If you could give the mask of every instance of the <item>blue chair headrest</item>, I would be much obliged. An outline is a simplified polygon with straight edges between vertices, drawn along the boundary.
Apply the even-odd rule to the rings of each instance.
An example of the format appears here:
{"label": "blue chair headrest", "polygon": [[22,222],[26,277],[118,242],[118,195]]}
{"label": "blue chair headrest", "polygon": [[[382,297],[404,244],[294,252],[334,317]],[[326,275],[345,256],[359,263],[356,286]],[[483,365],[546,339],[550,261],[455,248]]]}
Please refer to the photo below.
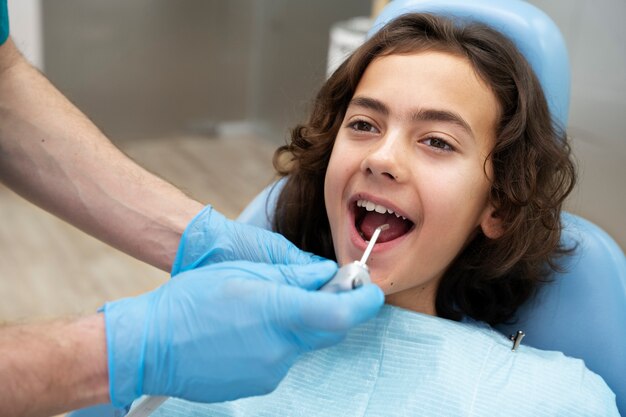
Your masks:
{"label": "blue chair headrest", "polygon": [[570,70],[567,49],[559,29],[546,14],[534,6],[524,1],[516,0],[393,0],[379,15],[369,33],[370,36],[394,18],[407,13],[424,12],[443,15],[463,20],[477,21],[486,24],[507,36],[517,47],[532,67],[541,84],[548,103],[551,115],[556,125],[563,129],[567,127],[570,97]]}

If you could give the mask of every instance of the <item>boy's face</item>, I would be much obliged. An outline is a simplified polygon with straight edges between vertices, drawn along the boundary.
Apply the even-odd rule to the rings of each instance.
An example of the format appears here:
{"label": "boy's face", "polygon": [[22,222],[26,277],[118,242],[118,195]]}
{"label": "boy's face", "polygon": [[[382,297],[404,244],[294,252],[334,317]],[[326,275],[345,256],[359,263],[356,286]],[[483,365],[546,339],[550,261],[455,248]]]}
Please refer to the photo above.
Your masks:
{"label": "boy's face", "polygon": [[343,265],[360,258],[376,226],[387,223],[391,227],[382,233],[368,261],[372,278],[386,293],[388,303],[430,314],[435,314],[434,302],[438,283],[449,265],[471,239],[481,230],[489,237],[494,238],[500,234],[499,220],[494,215],[488,197],[490,188],[491,162],[485,161],[493,146],[499,107],[495,96],[465,59],[439,51],[376,58],[367,68],[355,92],[337,136],[325,178],[325,201],[338,262]]}

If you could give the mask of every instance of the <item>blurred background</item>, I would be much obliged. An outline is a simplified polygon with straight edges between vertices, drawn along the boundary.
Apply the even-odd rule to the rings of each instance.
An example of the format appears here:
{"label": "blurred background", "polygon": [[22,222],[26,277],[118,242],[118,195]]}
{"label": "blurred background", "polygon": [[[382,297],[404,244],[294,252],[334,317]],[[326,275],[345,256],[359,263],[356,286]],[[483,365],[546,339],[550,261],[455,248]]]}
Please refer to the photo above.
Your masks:
{"label": "blurred background", "polygon": [[[376,5],[370,0],[315,1],[293,0],[107,0],[9,0],[11,31],[18,45],[36,66],[128,155],[205,203],[210,202],[230,217],[236,217],[251,198],[274,178],[270,155],[287,137],[289,128],[305,117],[310,101],[326,75],[331,27],[356,16],[370,16]],[[572,72],[572,98],[569,130],[580,171],[579,185],[566,208],[600,225],[626,249],[626,32],[626,3],[622,0],[532,0],[560,26],[569,49]],[[0,192],[0,289],[0,322],[93,311],[106,300],[144,292],[167,279],[167,274],[120,254],[18,198],[4,187]]]}

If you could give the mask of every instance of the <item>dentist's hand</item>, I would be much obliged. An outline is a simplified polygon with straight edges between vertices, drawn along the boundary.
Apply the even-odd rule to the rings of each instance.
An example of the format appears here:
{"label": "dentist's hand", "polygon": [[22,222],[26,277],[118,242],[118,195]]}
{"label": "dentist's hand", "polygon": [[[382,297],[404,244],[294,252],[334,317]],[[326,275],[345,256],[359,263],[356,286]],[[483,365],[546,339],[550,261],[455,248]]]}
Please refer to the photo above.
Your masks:
{"label": "dentist's hand", "polygon": [[176,257],[170,274],[174,276],[181,272],[218,262],[242,260],[272,264],[307,264],[313,262],[319,262],[321,258],[300,250],[281,235],[256,227],[236,222],[228,219],[212,207],[207,206],[190,222],[181,238]]}
{"label": "dentist's hand", "polygon": [[329,261],[300,266],[290,265],[269,265],[241,261],[217,264],[185,272],[154,291],[135,298],[130,298],[106,304],[104,310],[105,316],[111,401],[117,406],[125,406],[142,394],[172,396],[200,402],[218,402],[249,396],[266,394],[276,387],[299,356],[306,352],[338,343],[351,328],[375,316],[384,301],[383,293],[376,285],[367,285],[356,290],[337,294],[314,291],[336,273],[336,265]]}

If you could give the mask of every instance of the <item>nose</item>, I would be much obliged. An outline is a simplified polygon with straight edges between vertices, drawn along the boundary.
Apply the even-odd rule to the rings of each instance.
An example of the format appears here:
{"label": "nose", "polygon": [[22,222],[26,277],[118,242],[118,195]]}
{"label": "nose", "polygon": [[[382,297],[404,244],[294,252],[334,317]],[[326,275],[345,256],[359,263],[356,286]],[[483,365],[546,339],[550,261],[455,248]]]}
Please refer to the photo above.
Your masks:
{"label": "nose", "polygon": [[390,131],[372,146],[363,160],[361,164],[361,169],[366,175],[370,175],[378,179],[389,180],[398,182],[402,182],[406,177],[407,167],[404,162],[408,150],[401,132],[396,132]]}

